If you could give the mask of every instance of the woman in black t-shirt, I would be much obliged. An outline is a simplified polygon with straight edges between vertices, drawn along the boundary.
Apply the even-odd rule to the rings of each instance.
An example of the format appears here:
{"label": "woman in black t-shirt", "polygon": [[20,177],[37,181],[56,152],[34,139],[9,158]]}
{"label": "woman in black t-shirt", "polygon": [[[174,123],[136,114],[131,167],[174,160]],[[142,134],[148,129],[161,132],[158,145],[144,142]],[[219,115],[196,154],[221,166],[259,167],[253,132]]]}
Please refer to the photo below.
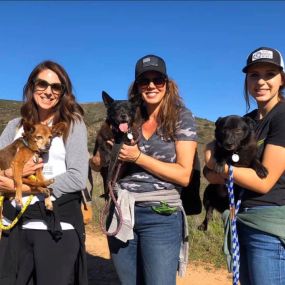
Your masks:
{"label": "woman in black t-shirt", "polygon": [[[234,182],[245,189],[242,199],[241,210],[237,217],[238,225],[238,233],[240,245],[240,281],[242,285],[256,285],[267,284],[278,285],[285,284],[285,167],[285,104],[282,93],[285,83],[284,63],[281,53],[273,48],[262,47],[255,50],[248,56],[247,65],[242,69],[245,74],[245,97],[248,110],[250,98],[254,99],[257,105],[257,109],[247,114],[256,121],[256,133],[258,140],[259,152],[259,158],[268,171],[268,177],[261,179],[252,168],[233,167]],[[229,168],[226,164],[223,175],[219,175],[210,170],[205,173],[207,178],[212,184],[228,177]],[[207,146],[205,154],[206,166],[212,170],[215,163],[213,156],[213,143]]]}

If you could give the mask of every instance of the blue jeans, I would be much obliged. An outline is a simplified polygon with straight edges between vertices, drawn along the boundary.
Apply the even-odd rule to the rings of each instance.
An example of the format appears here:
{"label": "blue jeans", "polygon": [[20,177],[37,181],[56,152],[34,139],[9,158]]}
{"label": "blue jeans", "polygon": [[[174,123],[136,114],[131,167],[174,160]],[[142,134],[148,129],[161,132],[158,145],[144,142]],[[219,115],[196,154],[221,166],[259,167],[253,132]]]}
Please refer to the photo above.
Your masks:
{"label": "blue jeans", "polygon": [[135,206],[135,216],[134,239],[124,243],[113,237],[108,237],[109,246],[113,262],[120,280],[123,285],[147,284],[148,285],[171,285],[176,284],[176,273],[178,265],[180,247],[182,239],[182,213],[179,211],[168,216],[155,213],[150,207],[143,207]]}
{"label": "blue jeans", "polygon": [[241,285],[285,285],[285,248],[278,238],[261,231],[252,228],[238,222],[238,233],[240,245],[240,281]]}

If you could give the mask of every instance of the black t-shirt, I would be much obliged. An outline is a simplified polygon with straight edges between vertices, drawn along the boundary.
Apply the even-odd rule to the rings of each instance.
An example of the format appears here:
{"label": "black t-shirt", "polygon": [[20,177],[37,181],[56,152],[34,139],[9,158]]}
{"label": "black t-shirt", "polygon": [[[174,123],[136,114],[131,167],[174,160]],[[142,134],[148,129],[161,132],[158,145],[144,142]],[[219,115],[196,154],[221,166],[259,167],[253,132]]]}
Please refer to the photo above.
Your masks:
{"label": "black t-shirt", "polygon": [[[266,145],[269,144],[285,147],[285,102],[279,102],[262,120],[257,120],[257,110],[255,110],[245,116],[248,116],[255,120],[257,124],[255,129],[258,141],[258,158],[262,161],[263,152]],[[245,191],[243,198],[242,207],[249,208],[257,206],[270,205],[276,205],[278,206],[285,205],[285,171],[277,182],[269,192],[265,194],[262,194],[251,191]]]}

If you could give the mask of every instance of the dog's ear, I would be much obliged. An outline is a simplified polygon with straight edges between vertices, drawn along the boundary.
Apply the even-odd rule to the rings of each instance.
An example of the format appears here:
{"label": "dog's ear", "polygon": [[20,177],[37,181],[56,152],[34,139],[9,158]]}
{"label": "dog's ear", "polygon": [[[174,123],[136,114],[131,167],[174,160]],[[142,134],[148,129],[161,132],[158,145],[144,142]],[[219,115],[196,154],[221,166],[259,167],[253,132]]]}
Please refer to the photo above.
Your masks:
{"label": "dog's ear", "polygon": [[54,137],[58,136],[62,136],[65,132],[67,128],[67,126],[65,122],[60,122],[56,124],[57,125],[52,126],[52,136]]}
{"label": "dog's ear", "polygon": [[251,118],[247,116],[243,117],[244,121],[248,124],[251,130],[254,130],[256,125],[256,122]]}
{"label": "dog's ear", "polygon": [[23,126],[24,132],[25,134],[32,133],[35,131],[35,127],[34,126],[31,122],[24,120],[23,122]]}
{"label": "dog's ear", "polygon": [[102,98],[106,108],[108,108],[109,105],[113,103],[114,99],[104,91],[102,91]]}

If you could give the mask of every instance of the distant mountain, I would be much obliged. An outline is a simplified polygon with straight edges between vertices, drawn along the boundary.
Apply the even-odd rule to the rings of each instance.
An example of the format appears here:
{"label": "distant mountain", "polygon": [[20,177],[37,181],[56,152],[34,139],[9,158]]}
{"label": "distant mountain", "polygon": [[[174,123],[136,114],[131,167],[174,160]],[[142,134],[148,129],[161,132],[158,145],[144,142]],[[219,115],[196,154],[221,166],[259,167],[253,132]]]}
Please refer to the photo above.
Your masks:
{"label": "distant mountain", "polygon": [[[83,103],[81,105],[85,112],[85,120],[88,130],[88,143],[89,151],[91,152],[94,145],[96,134],[106,115],[106,111],[103,103]],[[7,100],[0,100],[0,132],[1,134],[8,121],[16,117],[20,116],[20,108],[23,103],[19,101]],[[196,118],[197,125],[198,129],[199,145],[199,153],[201,153],[204,144],[212,140],[214,132],[214,123],[206,119]]]}

